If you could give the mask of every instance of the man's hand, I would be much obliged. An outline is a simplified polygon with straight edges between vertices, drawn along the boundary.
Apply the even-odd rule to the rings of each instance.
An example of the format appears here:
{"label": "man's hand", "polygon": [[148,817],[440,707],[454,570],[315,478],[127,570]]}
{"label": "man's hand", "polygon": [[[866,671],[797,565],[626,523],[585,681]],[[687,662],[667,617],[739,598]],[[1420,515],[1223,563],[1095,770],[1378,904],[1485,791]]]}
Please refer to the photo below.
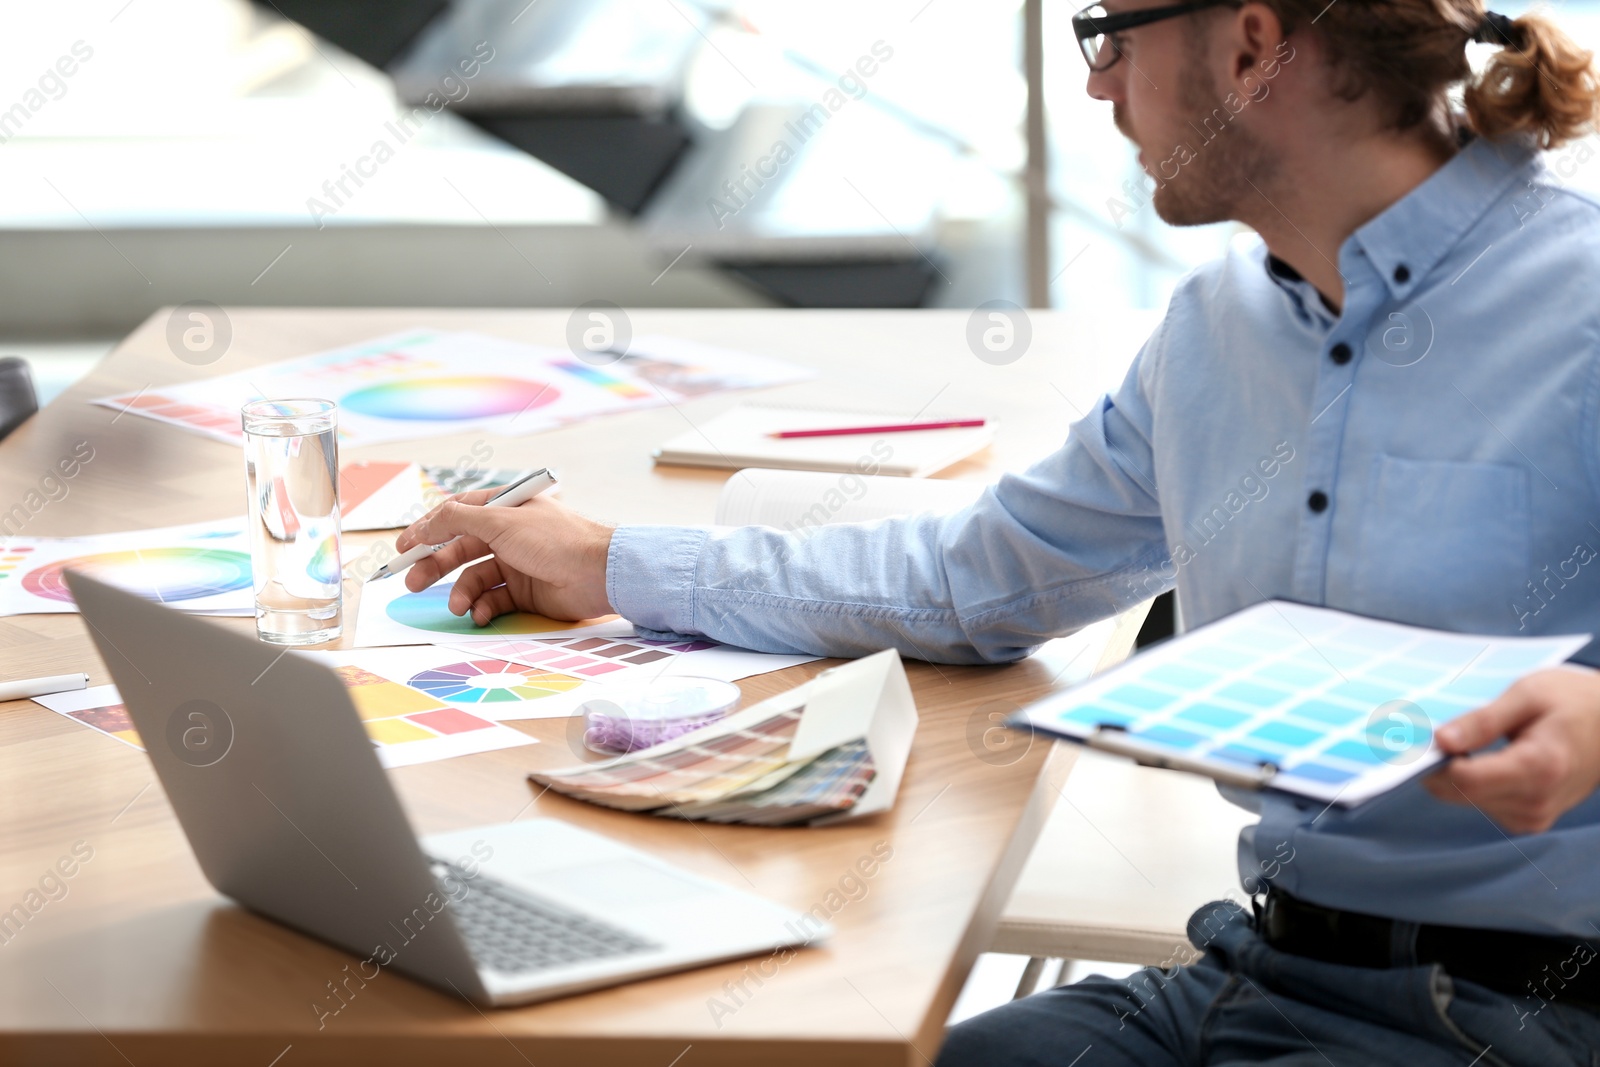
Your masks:
{"label": "man's hand", "polygon": [[466,569],[456,582],[447,604],[454,615],[468,614],[480,627],[501,614],[522,610],[562,620],[588,619],[613,612],[606,593],[606,565],[613,528],[585,518],[548,496],[540,496],[518,507],[482,507],[498,490],[479,490],[454,497],[405,530],[396,541],[396,550],[402,553],[419,544],[439,544],[461,534],[463,539],[412,566],[404,577],[409,590],[421,591],[469,560],[492,556]]}
{"label": "man's hand", "polygon": [[[1589,797],[1600,783],[1600,671],[1564,667],[1537,672],[1517,682],[1496,700],[1439,728],[1434,738],[1444,753],[1455,757],[1424,783],[1437,799],[1460,804],[1472,803],[1512,833],[1537,833],[1549,829],[1558,818]],[[1467,755],[1504,736],[1510,743],[1496,751]]]}

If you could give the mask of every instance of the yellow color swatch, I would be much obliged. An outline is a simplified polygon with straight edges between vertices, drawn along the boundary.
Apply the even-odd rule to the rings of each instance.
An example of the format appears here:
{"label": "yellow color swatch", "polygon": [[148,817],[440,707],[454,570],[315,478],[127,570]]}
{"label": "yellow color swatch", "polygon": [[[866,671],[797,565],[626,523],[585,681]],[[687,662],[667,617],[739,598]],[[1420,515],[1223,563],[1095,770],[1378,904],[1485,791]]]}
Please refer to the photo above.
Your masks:
{"label": "yellow color swatch", "polygon": [[446,706],[429,696],[400,683],[394,682],[354,666],[336,667],[336,672],[348,690],[361,718],[368,721],[389,718],[421,711],[437,710]]}
{"label": "yellow color swatch", "polygon": [[364,725],[370,738],[380,744],[398,744],[412,741],[436,739],[438,735],[422,727],[400,718],[369,719]]}

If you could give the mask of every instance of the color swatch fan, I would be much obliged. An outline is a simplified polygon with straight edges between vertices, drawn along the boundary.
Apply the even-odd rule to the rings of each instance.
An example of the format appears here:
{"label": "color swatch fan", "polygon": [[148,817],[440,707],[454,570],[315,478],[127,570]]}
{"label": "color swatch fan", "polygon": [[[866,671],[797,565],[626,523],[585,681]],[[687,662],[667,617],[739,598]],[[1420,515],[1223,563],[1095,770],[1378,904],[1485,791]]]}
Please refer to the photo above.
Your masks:
{"label": "color swatch fan", "polygon": [[889,809],[897,794],[917,722],[915,705],[897,653],[891,649],[825,672],[810,682],[672,741],[611,760],[530,775],[531,780],[556,792],[609,807],[692,820],[763,825],[814,824],[864,816]]}

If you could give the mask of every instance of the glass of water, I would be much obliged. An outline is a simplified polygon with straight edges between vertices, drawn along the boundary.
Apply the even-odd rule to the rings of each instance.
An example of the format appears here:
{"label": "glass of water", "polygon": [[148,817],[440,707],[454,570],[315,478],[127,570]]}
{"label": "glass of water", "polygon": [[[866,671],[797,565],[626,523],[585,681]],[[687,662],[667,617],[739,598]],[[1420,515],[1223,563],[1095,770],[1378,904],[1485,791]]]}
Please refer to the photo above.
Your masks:
{"label": "glass of water", "polygon": [[320,399],[259,400],[242,408],[257,631],[261,640],[282,645],[314,645],[337,639],[342,631],[342,589],[336,404]]}

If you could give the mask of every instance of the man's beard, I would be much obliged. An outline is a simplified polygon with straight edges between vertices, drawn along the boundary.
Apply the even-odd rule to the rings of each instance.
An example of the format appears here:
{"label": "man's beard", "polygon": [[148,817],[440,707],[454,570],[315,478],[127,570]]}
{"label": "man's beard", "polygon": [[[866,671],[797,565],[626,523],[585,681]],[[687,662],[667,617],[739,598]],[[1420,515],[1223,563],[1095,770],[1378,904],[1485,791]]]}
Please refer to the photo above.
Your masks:
{"label": "man's beard", "polygon": [[[1158,185],[1151,200],[1161,220],[1175,226],[1194,226],[1238,219],[1239,205],[1267,184],[1274,169],[1271,154],[1223,103],[1225,94],[1218,91],[1197,50],[1188,57],[1178,79],[1180,100],[1189,111],[1183,117],[1192,134],[1159,160],[1145,159]],[[1121,132],[1132,139],[1132,130],[1125,114],[1114,108],[1114,121]]]}

